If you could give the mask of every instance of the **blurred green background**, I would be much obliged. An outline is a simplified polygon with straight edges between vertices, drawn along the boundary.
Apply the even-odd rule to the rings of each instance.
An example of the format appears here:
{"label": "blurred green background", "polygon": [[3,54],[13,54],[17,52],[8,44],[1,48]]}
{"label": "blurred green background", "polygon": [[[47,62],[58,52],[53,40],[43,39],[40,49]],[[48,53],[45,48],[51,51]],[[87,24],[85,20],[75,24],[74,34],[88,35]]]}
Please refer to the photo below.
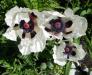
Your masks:
{"label": "blurred green background", "polygon": [[10,9],[16,5],[20,7],[27,7],[31,9],[38,9],[39,11],[48,10],[55,10],[61,12],[62,12],[67,8],[69,7],[72,8],[75,13],[81,16],[83,16],[87,18],[88,24],[87,35],[77,39],[74,40],[77,42],[82,42],[83,44],[84,49],[86,50],[89,56],[88,55],[89,59],[90,60],[86,60],[89,62],[83,61],[83,64],[87,64],[87,65],[91,70],[92,65],[92,61],[88,61],[91,60],[92,56],[92,0],[0,0],[0,75],[68,75],[69,67],[70,67],[68,62],[64,67],[62,67],[58,65],[54,64],[52,56],[53,52],[52,50],[53,44],[56,42],[51,41],[47,41],[47,45],[44,51],[40,53],[33,53],[29,55],[25,56],[22,56],[18,49],[17,44],[18,46],[19,42],[14,42],[9,40],[2,36],[2,35],[6,30],[8,27],[5,22],[4,20],[5,18],[5,13]]}

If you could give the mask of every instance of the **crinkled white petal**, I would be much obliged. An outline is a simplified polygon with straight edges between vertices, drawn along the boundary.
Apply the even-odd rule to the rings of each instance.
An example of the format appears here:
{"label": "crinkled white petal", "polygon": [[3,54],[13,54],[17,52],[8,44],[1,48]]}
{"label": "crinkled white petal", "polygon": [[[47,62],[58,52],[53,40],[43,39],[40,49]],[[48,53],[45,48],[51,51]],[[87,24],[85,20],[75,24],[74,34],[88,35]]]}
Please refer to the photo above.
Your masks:
{"label": "crinkled white petal", "polygon": [[74,22],[75,24],[75,28],[74,32],[75,34],[76,32],[75,37],[79,37],[85,35],[86,35],[87,25],[87,20],[83,17],[81,17],[76,15],[74,16],[75,18]]}
{"label": "crinkled white petal", "polygon": [[19,7],[16,6],[14,7],[8,11],[5,15],[6,17],[5,16],[5,21],[8,26],[12,27],[16,24],[14,24],[14,19],[16,15],[20,10]]}
{"label": "crinkled white petal", "polygon": [[42,11],[44,12],[40,12],[46,17],[44,18],[48,18],[52,16],[53,14],[53,16],[62,17],[66,17],[60,13],[56,11]]}
{"label": "crinkled white petal", "polygon": [[54,63],[59,64],[57,65],[64,66],[66,63],[65,59],[64,61],[63,59],[61,63],[61,59],[59,62],[59,60],[55,60],[54,58]]}
{"label": "crinkled white petal", "polygon": [[38,32],[37,33],[31,40],[29,37],[25,37],[27,38],[21,40],[21,42],[18,47],[20,52],[23,54],[21,55],[27,55],[33,52],[35,53],[36,52],[42,52],[44,49],[46,45],[46,40],[49,38],[46,38],[43,32],[43,30],[41,30]]}
{"label": "crinkled white petal", "polygon": [[58,39],[62,40],[63,38],[62,34],[63,36],[62,32],[58,34],[53,34],[52,32],[52,35],[51,35],[53,39]]}
{"label": "crinkled white petal", "polygon": [[44,21],[44,17],[41,12],[40,12],[37,10],[33,9],[32,11],[36,16],[37,14],[37,18],[36,21],[37,19],[37,23],[39,26],[43,26]]}
{"label": "crinkled white petal", "polygon": [[78,15],[74,16],[73,23],[71,27],[66,29],[68,30],[66,31],[72,30],[73,32],[69,34],[63,34],[64,37],[68,39],[82,37],[80,36],[86,35],[87,25],[87,21],[84,17],[76,16]]}
{"label": "crinkled white petal", "polygon": [[46,27],[46,22],[47,24],[50,20],[55,19],[58,17],[66,17],[60,13],[56,11],[44,11],[42,12],[41,12],[43,20],[44,23],[43,23]]}
{"label": "crinkled white petal", "polygon": [[67,56],[64,56],[63,54],[65,46],[65,44],[66,43],[62,42],[62,47],[60,46],[56,47],[58,46],[54,46],[53,49],[54,54],[53,55],[54,62],[58,64],[59,65],[64,66],[66,64]]}
{"label": "crinkled white petal", "polygon": [[18,35],[20,39],[22,39],[23,29],[20,29],[16,30],[17,37]]}
{"label": "crinkled white petal", "polygon": [[25,20],[27,23],[30,19],[29,16],[29,14],[33,12],[37,15],[38,15],[37,11],[31,10],[28,8],[24,8],[20,7],[20,8],[17,6],[16,6],[11,9],[6,13],[6,17],[5,20],[7,25],[11,27],[12,27],[16,24],[19,24],[21,20]]}
{"label": "crinkled white petal", "polygon": [[54,54],[53,55],[54,59],[56,59],[59,58],[57,59],[61,58],[62,59],[64,57],[63,52],[64,52],[65,44],[66,43],[62,42],[63,43],[58,46],[54,46],[53,49]]}
{"label": "crinkled white petal", "polygon": [[64,13],[65,16],[70,18],[73,17],[74,14],[72,9],[68,8],[67,8]]}
{"label": "crinkled white petal", "polygon": [[17,40],[17,36],[15,30],[12,28],[8,28],[7,31],[2,35],[5,37],[10,40],[15,41]]}
{"label": "crinkled white petal", "polygon": [[[70,20],[74,21],[73,22],[72,26],[70,28],[66,28],[66,31],[72,31],[72,33],[68,34],[63,34],[64,37],[68,39],[82,37],[80,36],[86,35],[87,26],[87,22],[86,18],[78,16],[79,15],[73,15],[73,11],[72,10],[68,8],[69,9],[66,9],[64,13],[66,17],[67,19],[67,17],[71,19]],[[70,15],[69,16],[69,14],[70,14]],[[72,15],[72,16],[71,17],[71,15]]]}
{"label": "crinkled white petal", "polygon": [[29,14],[26,12],[19,12],[21,13],[17,13],[15,18],[15,22],[13,23],[18,24],[19,24],[21,20],[24,20],[25,22],[29,22],[30,18],[29,19]]}
{"label": "crinkled white petal", "polygon": [[69,75],[75,75],[76,69],[71,69],[69,73]]}
{"label": "crinkled white petal", "polygon": [[19,45],[18,44],[19,51],[20,51],[22,55],[26,55],[30,54],[30,39],[28,38],[24,38],[26,39],[21,39],[21,41]]}
{"label": "crinkled white petal", "polygon": [[43,26],[38,26],[41,28],[45,38],[46,38],[46,40],[50,39],[51,33],[50,35],[47,31],[43,30],[46,28]]}
{"label": "crinkled white petal", "polygon": [[25,8],[20,7],[20,12],[25,12],[23,13],[27,12],[31,12],[32,11],[28,8],[27,8],[23,7]]}
{"label": "crinkled white petal", "polygon": [[45,36],[43,32],[43,30],[40,30],[31,41],[31,42],[30,46],[31,44],[30,48],[31,52],[39,52],[43,51],[46,45],[46,40],[49,38],[45,37]]}
{"label": "crinkled white petal", "polygon": [[15,24],[19,24],[21,20],[25,20],[25,22],[29,22],[30,19],[29,16],[30,13],[35,12],[33,11],[28,8],[24,8],[20,7],[20,11],[16,14],[15,20]]}
{"label": "crinkled white petal", "polygon": [[40,25],[44,25],[42,24],[43,22],[42,14],[39,12],[37,12],[39,11],[34,9],[32,10],[28,9],[30,8],[20,8],[20,12],[18,13],[17,14],[15,18],[15,25],[16,23],[19,24],[21,20],[25,20],[25,22],[29,22],[30,21],[29,14],[33,12],[37,17],[36,22],[37,20],[37,25],[42,26]]}
{"label": "crinkled white petal", "polygon": [[77,68],[76,67],[74,63],[73,64],[72,62],[71,69]]}
{"label": "crinkled white petal", "polygon": [[45,13],[48,13],[51,17],[51,15],[61,17],[66,17],[60,13],[56,11],[45,11]]}
{"label": "crinkled white petal", "polygon": [[86,54],[87,53],[83,50],[82,45],[79,45],[74,43],[74,47],[75,45],[77,49],[76,52],[76,56],[71,56],[70,55],[69,60],[77,62],[78,60],[82,60],[85,56]]}

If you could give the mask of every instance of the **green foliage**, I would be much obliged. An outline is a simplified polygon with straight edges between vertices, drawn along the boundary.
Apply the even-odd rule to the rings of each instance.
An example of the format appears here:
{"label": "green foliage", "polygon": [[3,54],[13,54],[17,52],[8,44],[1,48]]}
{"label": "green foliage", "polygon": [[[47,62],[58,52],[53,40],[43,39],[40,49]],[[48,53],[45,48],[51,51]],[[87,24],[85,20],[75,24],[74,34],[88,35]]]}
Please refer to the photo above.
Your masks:
{"label": "green foliage", "polygon": [[72,62],[69,62],[66,64],[65,71],[64,75],[69,75],[69,74],[71,67]]}
{"label": "green foliage", "polygon": [[[19,51],[17,47],[18,43],[8,40],[4,37],[2,35],[6,30],[8,27],[5,22],[4,20],[5,16],[5,13],[10,9],[16,5],[23,7],[27,7],[31,9],[38,9],[39,11],[46,10],[51,10],[64,11],[65,8],[69,7],[73,9],[76,15],[77,14],[86,17],[88,21],[88,26],[87,35],[83,37],[82,41],[84,42],[83,46],[87,52],[90,56],[92,58],[92,26],[92,4],[91,0],[59,0],[0,0],[0,75],[67,75],[69,74],[70,62],[67,63],[66,66],[62,67],[58,65],[54,64],[52,56],[53,53],[52,48],[54,44],[58,45],[59,44],[55,41],[47,41],[47,45],[44,51],[40,53],[33,53],[27,56],[22,56]],[[76,39],[75,38],[74,42],[80,43],[80,38]]]}
{"label": "green foliage", "polygon": [[31,9],[38,9],[40,11],[45,10],[49,10],[57,8],[61,8],[60,7],[56,0],[23,0],[27,7],[29,7]]}
{"label": "green foliage", "polygon": [[92,36],[90,39],[86,37],[84,38],[85,40],[85,46],[84,46],[86,50],[92,59]]}

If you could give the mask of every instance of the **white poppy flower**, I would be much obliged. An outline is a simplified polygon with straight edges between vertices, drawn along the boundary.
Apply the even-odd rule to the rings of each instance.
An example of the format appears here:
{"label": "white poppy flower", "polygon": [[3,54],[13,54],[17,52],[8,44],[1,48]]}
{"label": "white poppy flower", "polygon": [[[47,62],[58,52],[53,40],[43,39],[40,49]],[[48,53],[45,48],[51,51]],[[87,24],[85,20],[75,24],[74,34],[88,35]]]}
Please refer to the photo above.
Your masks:
{"label": "white poppy flower", "polygon": [[68,39],[76,38],[86,34],[85,31],[86,33],[87,27],[87,20],[83,17],[77,16],[79,15],[74,15],[73,11],[72,10],[68,8],[69,9],[66,9],[63,15],[61,13],[54,11],[44,11],[42,12],[43,18],[43,25],[46,27],[44,28],[47,32],[48,33],[52,35],[49,35],[55,37],[53,38],[62,39],[64,37]]}
{"label": "white poppy flower", "polygon": [[47,35],[43,32],[45,32],[43,29],[42,24],[41,26],[41,21],[38,21],[42,19],[41,18],[40,13],[36,10],[31,10],[27,8],[23,8],[15,6],[15,7],[9,10],[6,14],[5,23],[6,21],[6,23],[9,27],[5,33],[6,34],[3,34],[5,37],[11,40],[15,41],[17,40],[17,36],[19,36],[21,40],[20,45],[18,46],[21,53],[24,55],[30,54],[32,52],[38,52],[42,51],[45,47],[46,42],[47,38]]}
{"label": "white poppy flower", "polygon": [[67,60],[71,61],[78,62],[78,60],[82,60],[85,56],[86,54],[84,50],[82,49],[82,45],[79,45],[75,43],[69,43],[67,44],[63,42],[58,46],[54,46],[53,50],[54,52],[53,56],[54,62],[62,66],[65,65],[65,64]]}
{"label": "white poppy flower", "polygon": [[[30,29],[27,31],[28,27],[27,27],[29,22],[30,23],[30,20],[32,16],[30,15],[33,14],[34,15],[34,13],[38,15],[38,12],[34,10],[33,10],[32,11],[29,9],[28,8],[22,8],[21,7],[20,8],[16,6],[14,7],[7,12],[6,15],[5,15],[6,17],[5,17],[5,21],[6,23],[9,26],[9,29],[7,29],[6,33],[4,34],[5,37],[11,40],[16,41],[18,35],[21,38],[21,36],[24,31],[26,32],[27,31],[27,32],[30,31],[31,29]],[[24,22],[24,27],[20,25],[22,25],[22,23]],[[11,35],[15,36],[15,37],[11,37]],[[12,33],[14,33],[13,35]],[[37,19],[38,20],[38,19]],[[25,27],[25,28],[24,27]],[[32,27],[31,27],[32,28]]]}
{"label": "white poppy flower", "polygon": [[[86,18],[76,15],[74,15],[73,10],[69,8],[67,8],[64,13],[65,17],[66,17],[70,20],[66,22],[65,27],[65,34],[64,32],[63,36],[68,39],[74,38],[77,38],[86,34],[87,26],[87,22]],[[66,20],[66,19],[65,18],[65,20]],[[67,35],[67,33],[68,33],[68,34]]]}
{"label": "white poppy flower", "polygon": [[43,19],[43,23],[45,31],[50,35],[48,36],[52,36],[53,40],[55,38],[60,39],[64,38],[62,37],[62,33],[64,26],[63,28],[63,23],[61,19],[61,17],[63,17],[65,16],[60,13],[55,11],[45,11],[41,12],[42,14]]}

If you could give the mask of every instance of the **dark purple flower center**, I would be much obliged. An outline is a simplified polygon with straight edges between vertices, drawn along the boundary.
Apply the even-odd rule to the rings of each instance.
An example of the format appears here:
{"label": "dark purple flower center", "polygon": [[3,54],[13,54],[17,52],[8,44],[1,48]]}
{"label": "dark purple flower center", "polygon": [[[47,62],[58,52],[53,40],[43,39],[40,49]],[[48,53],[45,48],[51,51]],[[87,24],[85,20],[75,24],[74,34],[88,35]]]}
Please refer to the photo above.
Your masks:
{"label": "dark purple flower center", "polygon": [[61,27],[61,22],[56,22],[54,25],[54,26],[56,29],[60,29]]}
{"label": "dark purple flower center", "polygon": [[26,20],[21,20],[20,23],[20,28],[21,28],[26,32],[30,32],[34,30],[34,24],[35,26],[34,20],[38,17],[32,12],[29,16],[30,20],[27,24],[25,21]]}
{"label": "dark purple flower center", "polygon": [[66,46],[65,49],[65,53],[70,53],[72,51],[72,47]]}
{"label": "dark purple flower center", "polygon": [[25,22],[23,26],[23,28],[28,29],[30,28],[30,25],[29,24]]}
{"label": "dark purple flower center", "polygon": [[76,54],[76,50],[75,52],[76,48],[75,46],[66,45],[65,49],[64,47],[65,52],[62,52],[67,55],[67,57],[68,59],[70,55],[75,56]]}
{"label": "dark purple flower center", "polygon": [[57,32],[62,32],[64,28],[64,24],[62,22],[60,17],[59,19],[51,20],[50,22],[51,26],[51,30]]}
{"label": "dark purple flower center", "polygon": [[[29,32],[33,34],[34,31],[35,33],[34,28],[35,24],[36,24],[34,20],[36,20],[37,16],[32,12],[29,16],[30,20],[27,24],[27,22],[24,21],[26,20],[21,20],[20,23],[20,28],[24,30],[23,31],[22,37],[24,38],[26,33],[30,33]],[[31,35],[32,37],[36,35]]]}
{"label": "dark purple flower center", "polygon": [[49,32],[49,31],[56,32],[58,33],[63,31],[64,27],[64,25],[62,21],[61,22],[61,18],[57,18],[59,19],[53,19],[49,22],[51,26],[51,28],[45,28],[45,30]]}
{"label": "dark purple flower center", "polygon": [[27,23],[23,20],[21,20],[20,24],[20,28],[22,28],[24,32],[29,33],[27,32],[32,32],[34,29],[34,22],[31,21],[31,20]]}

